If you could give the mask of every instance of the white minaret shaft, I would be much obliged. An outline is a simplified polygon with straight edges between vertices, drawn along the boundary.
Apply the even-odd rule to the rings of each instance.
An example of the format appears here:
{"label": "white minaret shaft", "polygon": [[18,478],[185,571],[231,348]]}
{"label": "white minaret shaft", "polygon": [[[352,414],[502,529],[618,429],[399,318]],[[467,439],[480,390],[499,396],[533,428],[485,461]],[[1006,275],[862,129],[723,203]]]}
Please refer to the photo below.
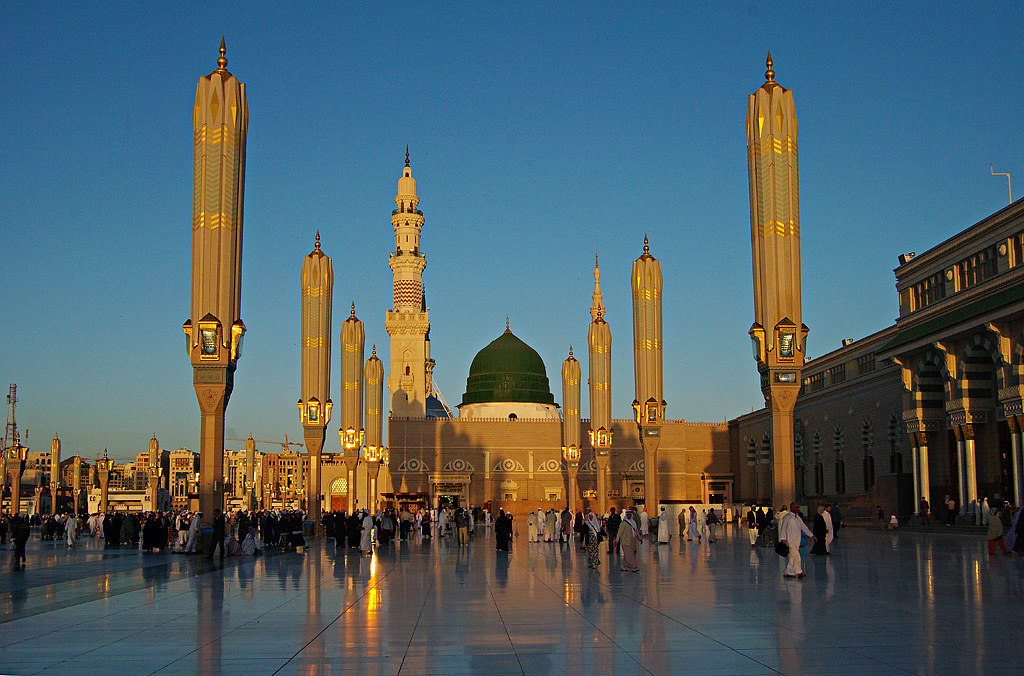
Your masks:
{"label": "white minaret shaft", "polygon": [[51,454],[50,459],[51,463],[50,474],[51,508],[51,513],[56,516],[57,512],[58,492],[62,482],[60,473],[61,443],[56,433],[51,443]]}
{"label": "white minaret shaft", "polygon": [[[632,271],[633,314],[636,401],[645,412],[645,423],[661,423],[663,416],[662,368],[663,364],[662,329],[662,275],[659,261],[651,255],[648,240],[645,234],[644,243],[644,253],[634,262]],[[657,419],[650,419],[650,406],[653,401]]]}
{"label": "white minaret shaft", "polygon": [[562,370],[563,410],[562,429],[563,447],[567,448],[572,447],[579,450],[580,444],[580,383],[581,373],[579,361],[574,358],[571,346],[568,358],[563,361]]}
{"label": "white minaret shaft", "polygon": [[611,378],[611,342],[610,325],[604,320],[605,309],[602,301],[603,297],[599,285],[600,271],[595,255],[595,267],[594,271],[595,285],[591,310],[592,321],[588,327],[590,412],[592,445],[596,445],[596,434],[598,430],[605,430],[607,435],[607,446],[611,446],[611,394],[610,390]]}
{"label": "white minaret shaft", "polygon": [[383,444],[382,437],[383,371],[383,364],[376,354],[375,346],[374,344],[371,356],[365,363],[365,403],[366,445],[381,448]]}
{"label": "white minaret shaft", "polygon": [[420,233],[424,223],[424,217],[419,209],[416,182],[411,173],[407,147],[405,162],[395,198],[396,208],[392,211],[391,223],[394,231],[395,247],[389,258],[389,265],[393,273],[393,309],[386,312],[385,327],[390,337],[390,369],[388,379],[391,414],[400,417],[423,417],[426,411],[425,402],[432,389],[431,378],[433,363],[430,357],[429,336],[430,326],[423,285],[422,274],[426,264],[425,256],[420,250]]}
{"label": "white minaret shaft", "polygon": [[[212,315],[223,327],[221,343],[229,348],[230,328],[240,317],[240,292],[245,159],[248,111],[244,84],[227,71],[224,44],[222,40],[218,69],[198,80],[193,111],[193,179],[191,324],[194,330],[205,316]],[[198,342],[198,336],[193,333],[192,342]]]}
{"label": "white minaret shaft", "polygon": [[365,335],[363,323],[356,318],[354,302],[351,308],[350,317],[343,322],[341,334],[341,394],[340,401],[341,413],[340,423],[342,434],[342,443],[344,448],[346,443],[345,430],[352,429],[359,435],[364,432],[363,423],[363,358],[365,346]]}
{"label": "white minaret shaft", "polygon": [[300,274],[301,308],[301,397],[298,403],[302,425],[325,426],[329,422],[333,403],[330,398],[330,387],[333,275],[332,260],[321,250],[319,233],[317,231],[314,250],[304,257]]}

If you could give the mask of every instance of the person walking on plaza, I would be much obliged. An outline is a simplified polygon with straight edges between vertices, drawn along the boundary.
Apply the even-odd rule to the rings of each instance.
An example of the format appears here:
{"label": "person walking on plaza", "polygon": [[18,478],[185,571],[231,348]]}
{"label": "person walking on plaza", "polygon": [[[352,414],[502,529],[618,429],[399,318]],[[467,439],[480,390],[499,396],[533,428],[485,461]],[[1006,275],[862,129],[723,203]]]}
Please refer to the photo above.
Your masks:
{"label": "person walking on plaza", "polygon": [[558,521],[558,517],[554,510],[555,509],[549,509],[545,517],[545,542],[554,542],[558,532],[557,525]]}
{"label": "person walking on plaza", "polygon": [[746,517],[747,531],[751,547],[756,549],[756,543],[758,535],[757,518],[753,505],[750,505]]}
{"label": "person walking on plaza", "polygon": [[468,527],[466,514],[462,508],[458,508],[455,513],[455,526],[457,534],[457,542],[460,547],[466,545],[468,541]]}
{"label": "person walking on plaza", "polygon": [[689,509],[689,515],[687,529],[687,541],[700,541],[700,532],[697,515],[695,509],[692,505]]}
{"label": "person walking on plaza", "polygon": [[608,553],[611,554],[617,552],[619,530],[621,526],[622,518],[616,511],[616,507],[611,507],[609,515],[606,521],[605,529],[606,529],[608,541]]}
{"label": "person walking on plaza", "polygon": [[800,545],[803,533],[813,538],[813,534],[804,522],[799,512],[799,505],[794,500],[789,509],[784,515],[779,525],[779,543],[786,543],[788,547],[787,562],[783,577],[790,578],[801,578],[805,576],[800,553]]}
{"label": "person walking on plaza", "polygon": [[837,539],[839,532],[842,528],[843,524],[839,503],[834,503],[830,510],[830,514],[832,521],[833,528],[832,537],[833,540]]}
{"label": "person walking on plaza", "polygon": [[499,514],[494,525],[496,548],[499,551],[509,551],[513,533],[511,521],[503,509],[499,509]]}
{"label": "person walking on plaza", "polygon": [[421,510],[421,524],[420,524],[422,540],[431,540],[431,512],[426,510]]}
{"label": "person walking on plaza", "polygon": [[374,527],[375,525],[373,516],[368,509],[364,509],[361,525],[361,535],[359,549],[362,554],[372,554],[372,540]]}
{"label": "person walking on plaza", "polygon": [[824,520],[826,525],[825,548],[827,554],[831,554],[831,544],[834,538],[834,523],[832,519],[830,508],[826,505],[822,514]]}
{"label": "person walking on plaza", "polygon": [[621,570],[625,572],[639,572],[637,557],[638,545],[642,540],[638,520],[634,512],[627,508],[623,512],[622,522],[619,532],[619,543],[622,553],[622,559]]}
{"label": "person walking on plaza", "polygon": [[719,520],[718,516],[715,513],[714,508],[710,508],[706,520],[708,532],[708,542],[713,543],[717,541],[716,530]]}
{"label": "person walking on plaza", "polygon": [[572,514],[568,507],[564,508],[560,514],[559,543],[566,542],[571,543],[572,523]]}
{"label": "person walking on plaza", "polygon": [[665,506],[662,506],[660,510],[658,529],[658,544],[667,544],[669,541],[669,534],[668,519]]}
{"label": "person walking on plaza", "polygon": [[947,494],[945,503],[946,507],[946,518],[947,526],[952,526],[955,524],[956,508],[956,502]]}
{"label": "person walking on plaza", "polygon": [[600,565],[599,548],[599,535],[601,531],[601,524],[597,517],[592,511],[588,511],[585,521],[586,529],[585,533],[586,537],[586,546],[588,557],[588,568],[595,569]]}
{"label": "person walking on plaza", "polygon": [[528,542],[535,542],[538,534],[537,527],[538,520],[535,513],[532,509],[530,513],[527,517],[528,537]]}
{"label": "person walking on plaza", "polygon": [[26,563],[26,556],[25,552],[26,546],[30,533],[30,526],[27,518],[20,515],[14,515],[10,521],[11,536],[14,546],[13,556],[10,565],[10,571],[19,571],[25,567]]}
{"label": "person walking on plaza", "polygon": [[1003,524],[997,509],[993,507],[990,511],[988,517],[987,531],[988,551],[990,556],[994,554],[997,543],[1005,556],[1011,554],[1004,542],[1004,529]]}
{"label": "person walking on plaza", "polygon": [[[650,518],[645,506],[643,506],[639,514],[641,530],[641,537],[647,538],[650,533]],[[680,512],[681,516],[684,512]],[[683,517],[684,521],[685,517]]]}
{"label": "person walking on plaza", "polygon": [[218,557],[222,562],[225,554],[225,546],[224,541],[226,534],[226,528],[225,517],[219,508],[215,508],[213,513],[212,532],[207,554],[207,559],[212,561],[215,551],[219,551]]}
{"label": "person walking on plaza", "polygon": [[929,523],[930,506],[928,500],[923,495],[919,504],[919,514],[921,521],[922,525],[928,525]]}
{"label": "person walking on plaza", "polygon": [[684,537],[687,528],[686,513],[686,509],[680,509],[677,515],[678,530],[677,531],[681,539]]}
{"label": "person walking on plaza", "polygon": [[184,553],[196,553],[198,544],[198,534],[199,526],[201,521],[202,513],[198,512],[192,516],[189,522],[189,528]]}
{"label": "person walking on plaza", "polygon": [[585,515],[582,510],[574,515],[573,525],[573,529],[579,538],[579,543],[581,551],[586,551],[586,533],[587,527],[585,521]]}
{"label": "person walking on plaza", "polygon": [[[815,541],[813,546],[810,551],[813,555],[829,555],[826,544],[828,529],[827,522],[824,515],[827,513],[824,506],[819,506],[813,520],[813,526],[812,531]],[[780,541],[782,538],[780,531]]]}
{"label": "person walking on plaza", "polygon": [[75,546],[78,532],[78,521],[74,513],[69,513],[64,523],[66,542],[68,548],[72,548]]}

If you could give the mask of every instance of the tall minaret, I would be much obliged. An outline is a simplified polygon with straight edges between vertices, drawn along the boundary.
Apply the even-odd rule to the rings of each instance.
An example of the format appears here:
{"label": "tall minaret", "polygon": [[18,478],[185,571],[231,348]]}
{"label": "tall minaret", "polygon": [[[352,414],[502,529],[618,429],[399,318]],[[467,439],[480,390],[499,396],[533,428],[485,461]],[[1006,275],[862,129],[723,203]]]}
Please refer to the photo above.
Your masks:
{"label": "tall minaret", "polygon": [[395,237],[395,250],[389,257],[389,264],[393,272],[393,309],[386,312],[385,326],[391,342],[390,370],[388,380],[391,415],[397,417],[424,417],[426,396],[432,392],[431,374],[433,363],[430,357],[429,338],[429,321],[422,279],[426,261],[420,250],[420,233],[424,223],[424,217],[419,209],[416,182],[410,172],[408,146],[402,176],[398,182],[398,188],[391,220]]}
{"label": "tall minaret", "polygon": [[58,509],[58,495],[61,484],[60,459],[61,453],[61,443],[56,432],[54,438],[51,442],[51,452],[50,459],[51,463],[50,476],[51,508],[52,515],[56,516]]}
{"label": "tall minaret", "polygon": [[363,426],[363,359],[365,343],[365,335],[363,323],[355,316],[355,306],[353,302],[350,317],[343,322],[341,334],[341,364],[340,435],[344,460],[348,470],[348,511],[355,509],[357,496],[356,487],[356,468],[358,464],[360,450],[364,443],[365,433]]}
{"label": "tall minaret", "polygon": [[566,504],[568,508],[574,510],[578,509],[579,494],[577,477],[580,457],[580,384],[581,374],[579,361],[574,358],[571,345],[568,357],[564,360],[562,368],[563,410],[562,427],[562,451],[570,481]]}
{"label": "tall minaret", "polygon": [[305,482],[307,513],[315,524],[319,524],[322,508],[321,500],[321,454],[333,404],[330,398],[330,384],[333,276],[332,260],[320,249],[320,231],[316,231],[314,251],[304,257],[300,274],[301,312],[301,397],[297,403],[304,432],[304,439],[309,459],[309,480]]}
{"label": "tall minaret", "polygon": [[651,255],[648,240],[645,234],[643,254],[633,263],[632,274],[635,388],[636,397],[633,403],[645,464],[645,506],[656,515],[659,504],[657,454],[660,443],[660,432],[664,417],[665,403],[662,388],[663,360],[662,331],[662,275],[659,261]]}
{"label": "tall minaret", "polygon": [[159,443],[154,432],[149,442],[148,452],[149,458],[148,488],[151,507],[154,510],[159,510],[158,500],[159,490],[160,466],[160,460]]}
{"label": "tall minaret", "polygon": [[800,386],[807,328],[801,322],[800,232],[797,139],[798,132],[793,93],[774,82],[773,62],[769,51],[764,84],[749,97],[746,126],[751,215],[751,232],[755,320],[750,330],[763,393],[772,415],[773,504],[789,504],[795,497],[795,463],[793,433],[793,411]]}
{"label": "tall minaret", "polygon": [[366,429],[364,459],[366,463],[368,486],[368,496],[367,507],[374,512],[377,506],[377,478],[384,449],[382,438],[383,365],[377,356],[374,344],[371,356],[365,363],[365,421]]}
{"label": "tall minaret", "polygon": [[604,319],[605,309],[602,301],[603,297],[599,286],[600,272],[596,254],[594,271],[595,285],[591,310],[592,321],[588,329],[589,367],[590,428],[589,433],[591,446],[594,450],[597,476],[597,513],[603,514],[606,508],[609,453],[613,440],[611,419],[611,339],[610,327]]}
{"label": "tall minaret", "polygon": [[183,325],[187,338],[187,348],[194,371],[194,387],[201,412],[199,505],[207,524],[212,521],[214,508],[223,509],[224,414],[233,385],[233,375],[240,352],[245,327],[240,318],[240,294],[245,153],[248,111],[244,85],[226,70],[225,44],[222,38],[217,70],[199,79],[193,111],[193,193],[191,291],[190,317]]}

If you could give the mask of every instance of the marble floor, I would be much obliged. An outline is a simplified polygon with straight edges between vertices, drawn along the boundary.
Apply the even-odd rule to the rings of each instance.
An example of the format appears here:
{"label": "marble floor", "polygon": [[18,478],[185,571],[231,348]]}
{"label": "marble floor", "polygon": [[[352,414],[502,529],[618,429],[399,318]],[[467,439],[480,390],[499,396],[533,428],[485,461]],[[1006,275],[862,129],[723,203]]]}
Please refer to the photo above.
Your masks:
{"label": "marble floor", "polygon": [[621,572],[616,558],[603,554],[600,570],[591,571],[578,547],[516,540],[512,554],[496,554],[492,535],[480,534],[461,550],[450,541],[396,543],[368,558],[320,541],[301,554],[281,554],[219,564],[197,557],[103,549],[88,540],[71,552],[61,544],[30,541],[27,569],[21,573],[0,572],[0,673],[27,674],[295,674],[549,674],[653,673],[657,674],[1024,673],[1024,559],[988,555],[983,538],[957,534],[843,530],[830,558],[805,555],[806,579],[783,580],[778,556],[771,549],[750,549],[745,532],[731,527],[716,544],[679,542],[642,546],[640,575]]}

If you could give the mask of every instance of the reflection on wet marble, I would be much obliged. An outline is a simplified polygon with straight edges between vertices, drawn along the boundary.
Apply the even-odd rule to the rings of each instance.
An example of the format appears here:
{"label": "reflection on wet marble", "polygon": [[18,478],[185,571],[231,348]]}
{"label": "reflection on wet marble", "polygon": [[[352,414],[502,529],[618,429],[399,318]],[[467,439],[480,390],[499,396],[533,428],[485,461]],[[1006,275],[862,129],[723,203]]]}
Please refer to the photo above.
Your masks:
{"label": "reflection on wet marble", "polygon": [[447,674],[644,673],[788,674],[887,673],[1020,673],[1024,654],[1018,634],[1024,623],[1024,559],[988,555],[983,538],[956,534],[844,530],[828,559],[805,555],[807,579],[783,580],[779,559],[771,549],[750,549],[745,533],[730,527],[716,545],[681,542],[641,546],[642,573],[622,573],[614,557],[592,572],[578,547],[517,539],[511,555],[496,553],[491,535],[479,535],[463,550],[448,541],[397,543],[369,558],[321,541],[304,552],[215,564],[199,557],[104,550],[89,541],[73,552],[56,543],[30,542],[28,568],[20,573],[0,572],[0,673],[262,674],[293,673]]}

